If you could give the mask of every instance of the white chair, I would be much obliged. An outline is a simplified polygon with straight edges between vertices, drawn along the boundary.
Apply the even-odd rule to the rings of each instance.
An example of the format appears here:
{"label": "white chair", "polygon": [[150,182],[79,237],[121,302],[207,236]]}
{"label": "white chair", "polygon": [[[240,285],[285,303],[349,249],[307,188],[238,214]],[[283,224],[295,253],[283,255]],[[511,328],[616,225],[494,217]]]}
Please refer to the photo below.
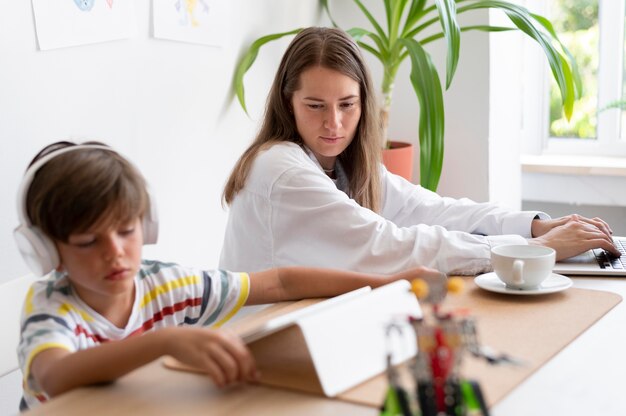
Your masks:
{"label": "white chair", "polygon": [[1,377],[17,369],[18,363],[16,349],[19,342],[20,328],[20,315],[22,306],[27,292],[30,286],[36,279],[33,275],[28,275],[0,284],[0,316],[2,317],[0,321],[0,333],[2,337],[0,344],[0,377]]}

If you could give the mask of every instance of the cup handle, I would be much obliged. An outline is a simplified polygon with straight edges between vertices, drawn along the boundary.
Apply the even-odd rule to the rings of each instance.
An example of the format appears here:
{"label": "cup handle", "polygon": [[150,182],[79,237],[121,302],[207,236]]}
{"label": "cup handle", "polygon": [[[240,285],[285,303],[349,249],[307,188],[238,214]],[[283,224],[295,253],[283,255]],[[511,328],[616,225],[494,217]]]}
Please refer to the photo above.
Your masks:
{"label": "cup handle", "polygon": [[513,283],[519,285],[524,284],[523,273],[523,271],[524,261],[519,259],[514,261],[513,266]]}

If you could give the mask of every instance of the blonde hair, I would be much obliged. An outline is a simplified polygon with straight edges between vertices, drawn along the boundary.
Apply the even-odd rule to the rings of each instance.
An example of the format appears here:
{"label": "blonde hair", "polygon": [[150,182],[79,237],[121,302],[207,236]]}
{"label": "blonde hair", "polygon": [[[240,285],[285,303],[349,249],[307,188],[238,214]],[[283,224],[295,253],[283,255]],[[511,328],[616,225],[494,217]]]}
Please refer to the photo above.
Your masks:
{"label": "blonde hair", "polygon": [[236,195],[244,186],[252,165],[258,153],[280,142],[292,142],[302,145],[302,140],[297,130],[295,119],[291,109],[292,94],[300,88],[300,75],[309,68],[319,66],[340,72],[358,82],[360,86],[361,116],[355,136],[350,145],[338,157],[349,179],[349,196],[362,206],[376,212],[380,211],[380,146],[382,133],[377,102],[369,72],[358,47],[348,34],[341,30],[332,28],[313,27],[302,30],[291,42],[282,58],[267,100],[264,118],[260,129],[255,139],[237,162],[224,188],[223,199],[227,204],[231,203]]}

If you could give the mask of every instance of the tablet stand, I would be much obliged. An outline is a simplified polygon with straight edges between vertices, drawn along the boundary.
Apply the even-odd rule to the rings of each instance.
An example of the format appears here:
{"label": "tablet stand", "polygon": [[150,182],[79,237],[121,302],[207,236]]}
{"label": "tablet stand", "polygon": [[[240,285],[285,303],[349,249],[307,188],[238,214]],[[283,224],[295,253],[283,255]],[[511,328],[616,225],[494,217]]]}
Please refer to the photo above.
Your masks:
{"label": "tablet stand", "polygon": [[[261,383],[286,388],[321,394],[332,397],[385,371],[389,347],[386,343],[385,328],[395,317],[405,322],[407,316],[421,317],[421,310],[415,297],[410,291],[410,284],[405,281],[398,281],[361,295],[299,317],[291,325],[248,344],[257,362],[257,366],[261,373]],[[394,348],[394,358],[398,363],[414,356],[416,352],[415,337],[412,335],[398,341]]]}

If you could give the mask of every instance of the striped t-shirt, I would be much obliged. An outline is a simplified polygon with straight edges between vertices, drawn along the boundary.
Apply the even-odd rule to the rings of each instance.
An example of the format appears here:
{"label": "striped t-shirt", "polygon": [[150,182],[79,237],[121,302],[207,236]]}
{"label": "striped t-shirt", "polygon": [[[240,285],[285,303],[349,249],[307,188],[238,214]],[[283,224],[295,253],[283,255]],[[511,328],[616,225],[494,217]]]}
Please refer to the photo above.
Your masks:
{"label": "striped t-shirt", "polygon": [[244,305],[249,293],[249,279],[247,274],[227,272],[222,270],[206,271],[182,267],[175,264],[144,260],[135,279],[135,302],[126,328],[118,328],[82,301],[73,290],[67,277],[55,271],[49,279],[35,282],[27,293],[22,313],[20,343],[18,347],[18,357],[24,380],[24,395],[20,406],[21,410],[35,407],[48,398],[30,374],[30,363],[37,353],[50,348],[63,348],[71,352],[87,349],[101,343],[123,339],[165,327],[188,325],[201,325],[218,327],[228,320]]}

